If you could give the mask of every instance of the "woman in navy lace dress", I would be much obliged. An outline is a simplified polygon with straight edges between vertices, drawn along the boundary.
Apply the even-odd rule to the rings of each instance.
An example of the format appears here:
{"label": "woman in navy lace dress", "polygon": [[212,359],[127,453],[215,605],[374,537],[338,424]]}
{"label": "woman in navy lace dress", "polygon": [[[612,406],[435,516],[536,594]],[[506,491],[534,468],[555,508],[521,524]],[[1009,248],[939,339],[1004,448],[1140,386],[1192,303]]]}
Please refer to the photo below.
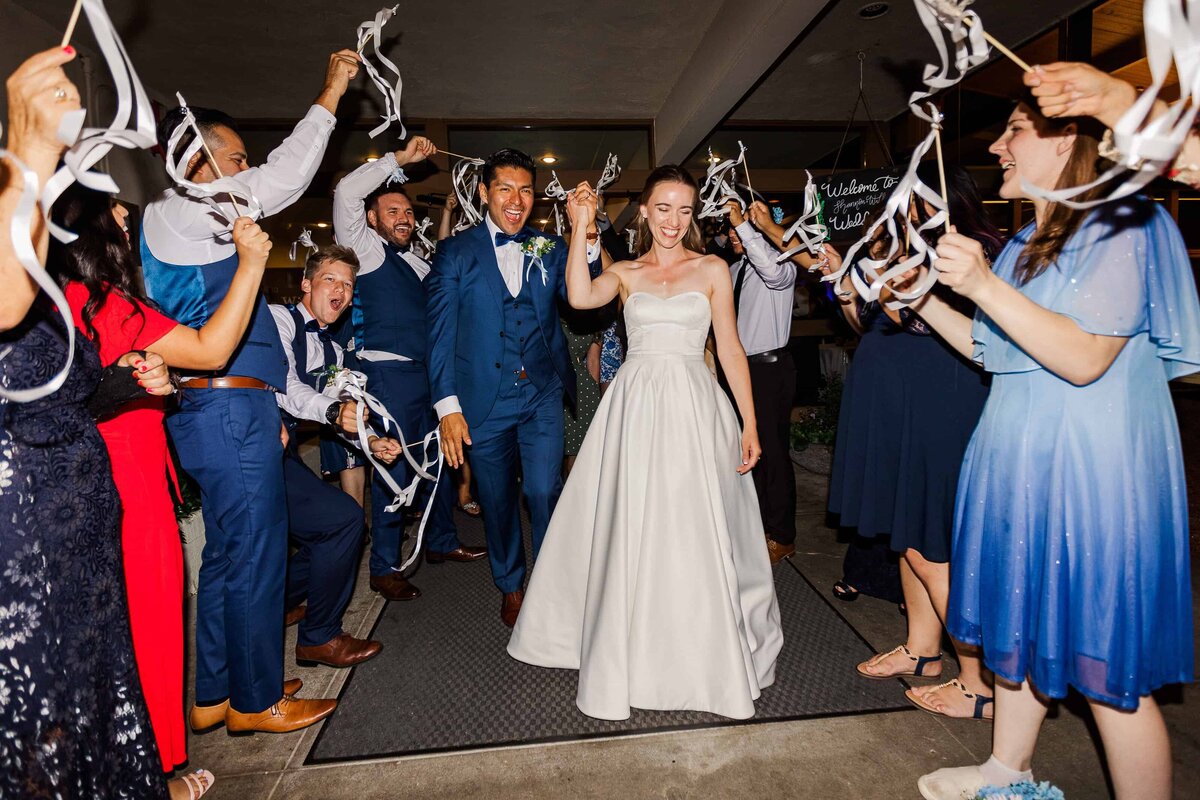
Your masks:
{"label": "woman in navy lace dress", "polygon": [[[25,403],[0,400],[0,798],[165,798],[167,793],[137,677],[123,587],[119,529],[120,507],[104,445],[85,405],[97,385],[101,371],[96,351],[77,337],[73,363],[62,387],[45,397]],[[36,289],[16,259],[15,243],[0,237],[0,280],[6,288],[0,308],[0,387],[7,392],[44,386],[61,368],[67,357],[66,326],[46,299],[32,300]],[[78,93],[60,68],[74,53],[57,49],[33,56],[9,78],[10,149],[45,181],[61,153],[53,135],[63,111],[78,107]],[[8,232],[22,182],[10,175],[12,161],[0,161],[0,226]]]}

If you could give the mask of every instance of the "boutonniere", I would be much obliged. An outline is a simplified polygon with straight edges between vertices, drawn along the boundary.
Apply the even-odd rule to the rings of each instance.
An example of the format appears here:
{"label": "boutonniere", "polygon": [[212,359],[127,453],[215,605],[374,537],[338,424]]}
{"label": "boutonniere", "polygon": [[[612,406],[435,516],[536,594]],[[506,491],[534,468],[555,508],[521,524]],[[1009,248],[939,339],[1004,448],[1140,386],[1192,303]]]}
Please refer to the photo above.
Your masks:
{"label": "boutonniere", "polygon": [[524,254],[530,257],[530,262],[524,279],[528,282],[530,270],[535,266],[539,269],[544,287],[548,282],[548,273],[542,261],[542,256],[550,252],[555,246],[556,242],[544,236],[534,236],[525,241],[521,249]]}
{"label": "boutonniere", "polygon": [[343,368],[335,364],[331,364],[321,368],[310,371],[309,374],[317,380],[318,388],[322,389],[326,386],[332,385]]}

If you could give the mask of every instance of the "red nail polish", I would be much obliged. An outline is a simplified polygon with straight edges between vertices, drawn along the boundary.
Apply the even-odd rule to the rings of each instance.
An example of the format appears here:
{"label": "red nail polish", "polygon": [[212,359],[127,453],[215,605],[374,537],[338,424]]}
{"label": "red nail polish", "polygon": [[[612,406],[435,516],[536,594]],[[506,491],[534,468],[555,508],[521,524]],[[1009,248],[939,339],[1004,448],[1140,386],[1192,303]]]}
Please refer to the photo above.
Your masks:
{"label": "red nail polish", "polygon": [[75,50],[72,46],[68,45],[63,48],[64,52],[70,55],[74,55]]}

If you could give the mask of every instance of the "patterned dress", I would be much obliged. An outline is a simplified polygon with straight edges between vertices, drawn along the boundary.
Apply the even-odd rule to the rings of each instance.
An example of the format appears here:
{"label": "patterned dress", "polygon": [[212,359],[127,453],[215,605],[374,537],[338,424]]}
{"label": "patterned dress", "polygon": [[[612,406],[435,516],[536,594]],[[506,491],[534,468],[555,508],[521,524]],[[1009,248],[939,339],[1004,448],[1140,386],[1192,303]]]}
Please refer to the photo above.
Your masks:
{"label": "patterned dress", "polygon": [[[105,447],[84,405],[99,380],[100,366],[95,349],[76,338],[75,360],[64,386],[48,397],[26,404],[0,402],[0,798],[166,798],[167,791],[137,675],[126,607],[120,544],[120,508]],[[0,334],[0,382],[10,390],[44,384],[64,362],[66,342],[61,326],[34,310],[19,328]]]}

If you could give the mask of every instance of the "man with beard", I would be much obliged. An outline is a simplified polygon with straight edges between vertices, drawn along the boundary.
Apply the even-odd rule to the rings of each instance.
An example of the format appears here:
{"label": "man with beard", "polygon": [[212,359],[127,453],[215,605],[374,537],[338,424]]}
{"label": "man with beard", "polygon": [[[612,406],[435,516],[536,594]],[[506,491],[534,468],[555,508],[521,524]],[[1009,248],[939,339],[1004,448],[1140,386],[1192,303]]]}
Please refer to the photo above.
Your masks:
{"label": "man with beard", "polygon": [[[385,405],[410,443],[419,440],[436,426],[425,360],[427,341],[425,278],[431,266],[410,249],[415,223],[412,204],[401,185],[405,179],[401,167],[421,161],[437,152],[427,138],[415,135],[400,152],[390,153],[353,171],[338,183],[334,197],[334,229],[338,243],[355,251],[360,264],[352,314],[353,335],[352,344],[361,372],[368,377],[368,390]],[[389,600],[411,600],[420,596],[420,591],[400,574],[403,513],[385,511],[394,498],[379,474],[372,480],[372,543],[370,561],[370,587]],[[427,525],[426,559],[431,563],[476,561],[486,556],[486,549],[463,546],[458,540],[453,520],[454,491],[453,480],[439,480]],[[407,485],[412,477],[407,461],[402,460],[392,472],[399,485]],[[413,505],[423,507],[432,484],[426,483]]]}

